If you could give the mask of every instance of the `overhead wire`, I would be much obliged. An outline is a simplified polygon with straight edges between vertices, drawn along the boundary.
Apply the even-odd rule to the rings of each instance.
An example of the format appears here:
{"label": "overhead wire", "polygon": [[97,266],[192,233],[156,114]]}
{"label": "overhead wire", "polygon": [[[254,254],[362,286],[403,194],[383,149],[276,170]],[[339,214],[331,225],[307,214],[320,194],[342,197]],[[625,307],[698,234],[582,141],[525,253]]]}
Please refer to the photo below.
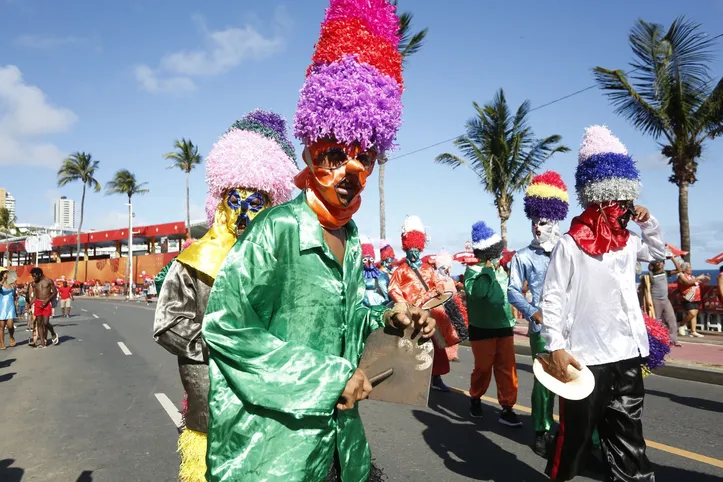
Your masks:
{"label": "overhead wire", "polygon": [[[536,107],[531,108],[528,112],[533,112],[570,98],[598,87],[599,85],[595,84],[571,93]],[[401,154],[390,159],[398,159],[412,155],[455,140],[461,136],[458,135],[451,138],[440,141],[407,153]],[[635,68],[624,74],[627,75],[634,72],[639,69]]]}
{"label": "overhead wire", "polygon": [[[536,107],[531,108],[528,112],[533,112],[557,103],[596,88],[598,88],[598,84],[595,84],[571,93]],[[461,136],[458,135],[451,138],[440,141],[418,149],[394,157],[390,159],[398,159],[412,155],[455,140]],[[624,73],[626,76],[640,69],[636,68]],[[723,36],[723,32],[711,39],[711,41],[715,40]]]}

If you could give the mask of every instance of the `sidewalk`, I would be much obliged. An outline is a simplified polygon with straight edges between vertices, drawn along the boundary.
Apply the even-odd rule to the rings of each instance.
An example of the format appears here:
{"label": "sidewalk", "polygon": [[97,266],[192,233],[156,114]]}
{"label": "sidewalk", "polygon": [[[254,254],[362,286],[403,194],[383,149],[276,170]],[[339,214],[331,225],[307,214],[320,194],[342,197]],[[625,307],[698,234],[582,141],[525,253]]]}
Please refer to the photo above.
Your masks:
{"label": "sidewalk", "polygon": [[[668,363],[680,363],[690,365],[697,365],[701,367],[717,369],[723,371],[723,334],[719,334],[710,332],[702,332],[706,337],[701,339],[696,338],[680,337],[678,341],[681,343],[682,347],[671,347],[671,352],[668,359]],[[527,334],[528,327],[526,320],[522,323],[518,323],[514,330],[515,332],[515,344],[530,346]]]}
{"label": "sidewalk", "polygon": [[[666,365],[653,372],[657,375],[714,384],[723,385],[723,334],[711,332],[702,332],[706,337],[701,339],[684,337],[678,337],[682,347],[672,347]],[[516,350],[517,354],[530,354],[529,339],[527,335],[528,325],[527,321],[523,320],[514,328]]]}

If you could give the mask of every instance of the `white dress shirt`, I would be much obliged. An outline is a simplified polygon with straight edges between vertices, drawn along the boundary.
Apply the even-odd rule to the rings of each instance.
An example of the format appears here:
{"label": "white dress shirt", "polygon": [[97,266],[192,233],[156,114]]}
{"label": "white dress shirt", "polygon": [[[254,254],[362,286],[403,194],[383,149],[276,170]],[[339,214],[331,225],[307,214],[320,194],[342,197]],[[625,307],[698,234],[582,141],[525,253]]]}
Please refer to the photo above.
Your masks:
{"label": "white dress shirt", "polygon": [[639,357],[647,357],[649,353],[647,332],[639,303],[635,284],[636,262],[657,259],[665,259],[666,253],[662,234],[658,221],[652,217],[645,223],[641,223],[642,239],[632,231],[626,245],[623,249],[606,253],[601,256],[590,256],[580,249],[569,234],[564,235],[553,249],[543,288],[541,310],[543,315],[542,334],[548,351],[564,349],[585,365],[598,365]]}

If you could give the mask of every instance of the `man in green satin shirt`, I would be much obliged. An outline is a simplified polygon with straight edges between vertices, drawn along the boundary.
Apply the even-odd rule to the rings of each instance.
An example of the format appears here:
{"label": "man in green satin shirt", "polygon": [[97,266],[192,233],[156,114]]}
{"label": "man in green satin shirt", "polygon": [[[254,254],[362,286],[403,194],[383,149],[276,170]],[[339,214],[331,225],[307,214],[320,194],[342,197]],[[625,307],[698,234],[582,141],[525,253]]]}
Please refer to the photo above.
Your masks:
{"label": "man in green satin shirt", "polygon": [[[305,145],[303,157],[307,167],[294,179],[302,193],[293,200],[260,213],[231,250],[217,276],[210,295],[202,332],[209,351],[210,375],[207,479],[212,482],[323,482],[328,479],[355,482],[380,479],[371,474],[371,455],[356,403],[368,397],[372,386],[358,365],[368,334],[388,324],[421,329],[422,336],[431,337],[436,323],[418,308],[400,304],[389,310],[383,307],[366,308],[362,303],[365,293],[360,240],[352,217],[362,203],[360,195],[379,155],[391,149],[401,120],[401,77],[391,77],[370,63],[359,64],[357,56],[346,55],[339,59],[319,58],[308,73],[295,116],[295,133]],[[373,0],[347,12],[348,3],[332,0],[326,16],[359,17],[361,28],[390,29],[385,38],[398,38],[398,18],[386,0]],[[322,36],[316,48],[337,38]],[[401,73],[401,56],[396,60]],[[349,35],[348,29],[338,35]]]}
{"label": "man in green satin shirt", "polygon": [[[352,220],[336,232],[323,228],[309,205],[306,190],[294,200],[261,213],[232,249],[217,277],[210,297],[204,322],[203,335],[209,349],[211,388],[207,479],[211,481],[324,481],[336,456],[343,481],[365,481],[370,474],[370,452],[355,402],[367,397],[371,389],[367,376],[357,367],[367,335],[387,322],[408,325],[410,320],[383,307],[366,308],[362,304],[365,287],[363,280],[360,244],[356,226]],[[430,336],[435,324],[423,313],[410,308],[419,327],[428,321],[424,334]],[[337,254],[330,236],[339,237],[345,249]]]}

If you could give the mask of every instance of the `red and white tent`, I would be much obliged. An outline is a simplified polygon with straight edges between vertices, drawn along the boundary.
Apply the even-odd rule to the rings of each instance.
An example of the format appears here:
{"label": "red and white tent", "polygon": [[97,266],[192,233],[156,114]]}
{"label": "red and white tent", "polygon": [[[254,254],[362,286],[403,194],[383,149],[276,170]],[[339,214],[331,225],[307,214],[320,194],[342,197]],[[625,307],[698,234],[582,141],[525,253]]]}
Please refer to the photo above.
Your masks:
{"label": "red and white tent", "polygon": [[706,260],[706,262],[710,264],[717,265],[723,263],[723,253],[720,254],[712,258]]}

